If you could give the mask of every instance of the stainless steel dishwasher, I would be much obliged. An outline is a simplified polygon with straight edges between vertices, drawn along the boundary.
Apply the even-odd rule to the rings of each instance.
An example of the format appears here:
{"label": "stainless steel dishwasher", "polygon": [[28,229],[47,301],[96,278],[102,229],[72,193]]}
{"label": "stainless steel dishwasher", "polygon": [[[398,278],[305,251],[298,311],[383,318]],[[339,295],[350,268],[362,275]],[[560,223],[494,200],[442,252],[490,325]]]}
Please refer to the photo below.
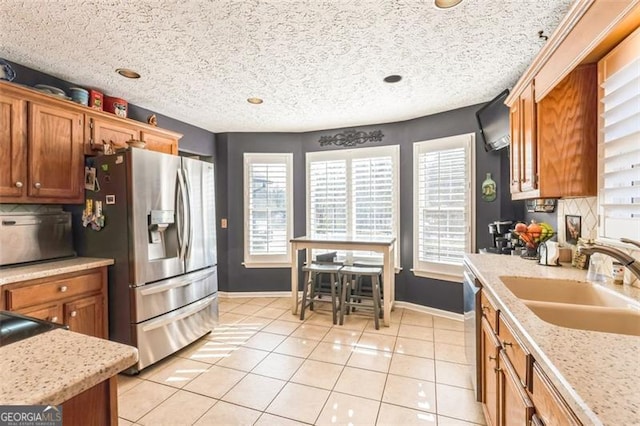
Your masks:
{"label": "stainless steel dishwasher", "polygon": [[480,305],[480,290],[481,286],[475,276],[465,263],[463,286],[463,307],[464,323],[465,351],[467,362],[471,365],[473,389],[476,396],[477,402],[482,400],[481,390],[480,365],[480,355],[478,347],[480,336],[481,317],[478,312],[478,308]]}

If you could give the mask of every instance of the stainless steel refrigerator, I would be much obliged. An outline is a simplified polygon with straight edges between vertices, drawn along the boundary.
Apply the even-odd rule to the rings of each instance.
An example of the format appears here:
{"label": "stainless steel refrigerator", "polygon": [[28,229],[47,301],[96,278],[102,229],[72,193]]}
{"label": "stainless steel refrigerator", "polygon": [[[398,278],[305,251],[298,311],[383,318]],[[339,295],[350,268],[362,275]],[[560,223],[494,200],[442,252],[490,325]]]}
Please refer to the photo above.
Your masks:
{"label": "stainless steel refrigerator", "polygon": [[132,149],[113,155],[87,158],[86,165],[89,171],[95,170],[95,181],[88,179],[90,189],[85,190],[85,198],[90,200],[95,214],[98,201],[102,203],[105,227],[96,231],[91,225],[83,226],[82,208],[74,210],[74,240],[79,256],[115,258],[115,264],[109,267],[109,339],[138,347],[139,363],[129,371],[134,373],[177,351],[210,331],[218,319],[215,219],[214,168],[212,163],[139,149]]}

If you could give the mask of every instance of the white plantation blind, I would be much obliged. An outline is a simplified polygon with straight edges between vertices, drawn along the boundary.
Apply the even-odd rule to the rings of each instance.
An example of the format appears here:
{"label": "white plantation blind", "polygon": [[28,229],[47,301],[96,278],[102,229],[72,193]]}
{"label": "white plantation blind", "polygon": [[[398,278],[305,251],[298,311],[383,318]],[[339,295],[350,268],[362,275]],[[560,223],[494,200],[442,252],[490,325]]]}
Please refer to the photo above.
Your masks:
{"label": "white plantation blind", "polygon": [[604,79],[602,86],[604,97],[601,98],[602,105],[601,110],[603,119],[600,174],[600,236],[608,238],[617,238],[625,237],[638,240],[640,236],[640,56],[630,63]]}
{"label": "white plantation blind", "polygon": [[473,219],[473,135],[463,135],[454,137],[416,143],[414,145],[414,227],[414,269],[418,271],[434,272],[445,275],[456,275],[460,273],[464,254],[471,251],[473,239],[472,225]]}
{"label": "white plantation blind", "polygon": [[292,154],[263,154],[245,153],[244,157],[245,219],[245,264],[258,263],[284,263],[289,262],[289,241],[291,237],[292,209],[291,181],[292,167]]}
{"label": "white plantation blind", "polygon": [[[396,236],[399,228],[398,168],[399,146],[367,148],[307,153],[307,235],[316,238],[337,239],[351,237],[366,240],[374,240]],[[355,259],[380,257],[380,253],[364,252],[352,252]],[[345,256],[346,252],[338,255]]]}
{"label": "white plantation blind", "polygon": [[343,238],[347,236],[347,197],[346,160],[314,161],[308,164],[308,195],[310,208],[308,217],[309,235],[318,238]]}

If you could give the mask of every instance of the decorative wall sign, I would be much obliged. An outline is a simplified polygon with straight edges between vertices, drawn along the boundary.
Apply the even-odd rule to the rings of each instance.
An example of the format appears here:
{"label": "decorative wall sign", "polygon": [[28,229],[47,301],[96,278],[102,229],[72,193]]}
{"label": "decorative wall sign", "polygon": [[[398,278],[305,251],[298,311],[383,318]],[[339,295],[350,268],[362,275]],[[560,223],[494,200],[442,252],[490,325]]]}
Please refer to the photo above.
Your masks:
{"label": "decorative wall sign", "polygon": [[482,197],[484,201],[491,202],[495,200],[497,195],[496,182],[492,178],[490,173],[486,173],[486,178],[482,184]]}
{"label": "decorative wall sign", "polygon": [[381,130],[376,130],[368,132],[360,131],[353,129],[347,129],[340,133],[338,133],[332,136],[321,136],[319,140],[320,146],[325,146],[333,144],[337,146],[351,147],[368,142],[374,142],[381,141],[384,136]]}

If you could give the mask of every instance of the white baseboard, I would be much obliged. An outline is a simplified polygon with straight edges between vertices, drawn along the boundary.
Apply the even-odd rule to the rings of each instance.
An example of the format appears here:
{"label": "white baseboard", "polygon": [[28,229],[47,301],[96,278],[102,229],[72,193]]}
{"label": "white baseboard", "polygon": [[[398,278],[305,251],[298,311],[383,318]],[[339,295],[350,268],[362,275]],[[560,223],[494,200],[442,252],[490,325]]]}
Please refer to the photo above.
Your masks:
{"label": "white baseboard", "polygon": [[[463,315],[447,311],[408,302],[400,301],[395,301],[395,305],[396,307],[429,314],[436,316],[459,321],[463,321]],[[291,291],[266,291],[264,292],[218,292],[219,298],[224,299],[242,298],[251,297],[255,298],[266,297],[291,297]],[[302,292],[298,292],[300,297]]]}
{"label": "white baseboard", "polygon": [[424,313],[430,314],[436,316],[458,321],[463,321],[463,315],[456,313],[439,309],[416,304],[408,302],[400,301],[395,301],[395,307],[402,308]]}

